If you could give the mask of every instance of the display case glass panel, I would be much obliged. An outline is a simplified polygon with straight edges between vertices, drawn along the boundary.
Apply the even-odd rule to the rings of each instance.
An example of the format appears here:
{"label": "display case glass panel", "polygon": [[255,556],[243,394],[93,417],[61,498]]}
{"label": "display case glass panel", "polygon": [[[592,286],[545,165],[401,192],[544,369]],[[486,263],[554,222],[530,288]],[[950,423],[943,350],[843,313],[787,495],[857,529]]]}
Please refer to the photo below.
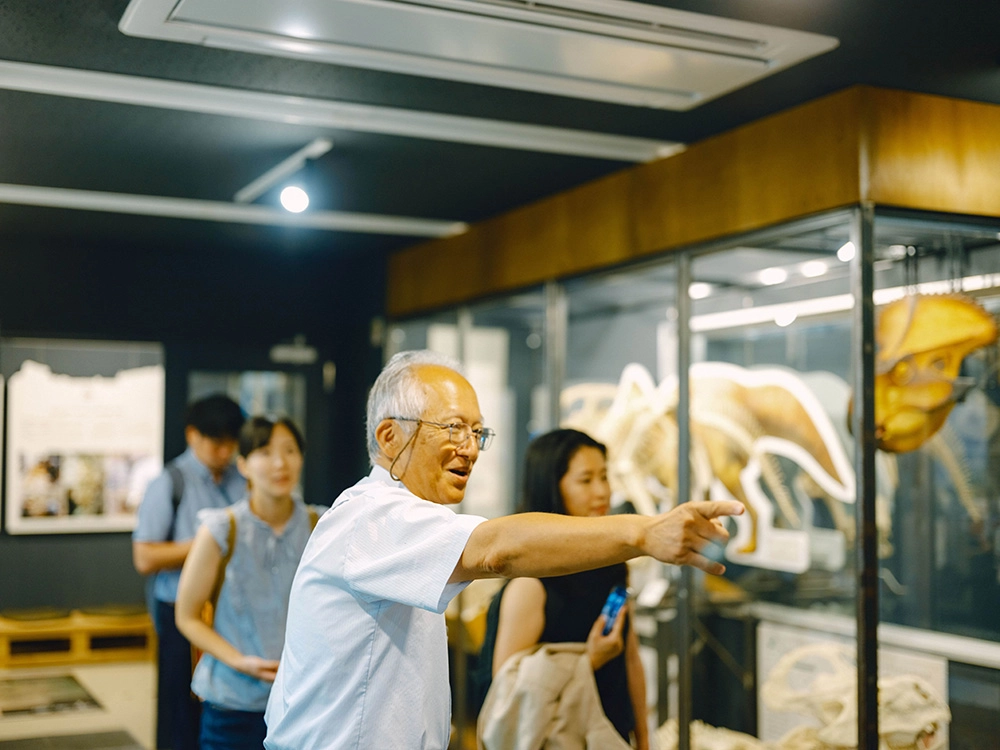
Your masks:
{"label": "display case glass panel", "polygon": [[[730,524],[731,539],[719,556],[728,568],[723,578],[695,574],[692,717],[712,726],[745,733],[772,744],[856,729],[848,719],[857,704],[854,640],[849,634],[855,620],[854,530],[856,525],[854,442],[848,429],[852,389],[852,351],[861,351],[860,332],[852,330],[850,214],[841,213],[740,239],[735,243],[696,255],[691,262],[690,462],[690,485],[694,498],[741,501],[746,511]],[[824,714],[808,696],[823,685],[828,703]],[[730,699],[716,701],[720,688]]]}
{"label": "display case glass panel", "polygon": [[485,424],[497,432],[490,449],[480,454],[463,503],[463,511],[491,517],[508,514],[515,510],[520,489],[522,461],[528,442],[544,425],[544,411],[538,404],[540,393],[544,393],[546,340],[546,297],[543,290],[538,289],[475,305],[467,309],[469,324],[464,327],[463,359],[467,375],[476,390]]}
{"label": "display case glass panel", "polygon": [[452,309],[434,313],[416,318],[400,321],[395,321],[389,324],[385,341],[385,359],[387,360],[400,351],[423,349],[430,349],[437,350],[436,345],[442,335],[438,331],[454,330],[458,320],[458,309]]}
{"label": "display case glass panel", "polygon": [[882,409],[876,424],[880,448],[895,465],[895,491],[891,507],[892,539],[883,562],[882,616],[887,622],[1000,642],[1000,472],[998,428],[1000,424],[1000,386],[997,379],[997,319],[1000,314],[1000,250],[997,228],[898,217],[879,217],[876,223],[876,301],[879,315],[876,384],[886,395],[875,403]]}
{"label": "display case glass panel", "polygon": [[[634,473],[631,449],[645,433],[647,414],[632,407],[677,382],[677,267],[670,257],[654,263],[569,281],[565,285],[564,309],[566,313],[564,382],[561,392],[561,426],[580,429],[607,445],[608,477],[612,492],[611,513],[638,512],[650,514],[673,503],[669,488],[648,475]],[[676,711],[677,694],[676,685],[677,664],[671,635],[675,588],[668,579],[671,571],[648,557],[630,562],[629,589],[635,603],[634,627],[639,636],[639,653],[646,681],[647,724],[654,729]]]}
{"label": "display case glass panel", "polygon": [[489,448],[480,454],[462,505],[463,512],[493,517],[514,512],[520,480],[520,460],[532,435],[545,426],[544,389],[546,344],[546,299],[544,290],[536,289],[454,310],[391,324],[388,333],[387,357],[398,351],[425,348],[451,355],[463,363],[466,375],[476,390],[485,425],[497,432]]}
{"label": "display case glass panel", "polygon": [[565,385],[570,386],[580,383],[618,383],[625,366],[631,363],[641,365],[658,382],[669,375],[676,375],[676,266],[669,258],[655,263],[567,281],[565,285],[567,311]]}
{"label": "display case glass panel", "polygon": [[[693,487],[714,497],[736,496],[759,512],[742,517],[726,551],[727,581],[738,587],[708,594],[700,625],[708,631],[693,674],[694,716],[715,725],[741,729],[777,746],[823,735],[828,742],[846,727],[856,700],[857,549],[854,463],[857,441],[850,431],[855,371],[863,342],[855,325],[850,268],[850,220],[823,226],[792,227],[692,261],[693,286],[709,283],[716,293],[692,302],[691,430]],[[996,340],[1000,262],[996,226],[885,213],[874,220],[873,236],[875,507],[880,613],[878,664],[881,737],[907,746],[978,747],[1000,731],[998,527],[998,463],[993,459],[997,417]],[[728,694],[746,693],[747,710],[719,709],[712,697],[728,679]],[[835,713],[818,707],[830,698],[829,682],[842,683]],[[754,695],[737,668],[755,663]],[[751,642],[736,623],[747,614],[757,631]],[[712,467],[707,485],[698,479],[698,463]],[[740,608],[726,608],[721,596],[744,600]],[[724,465],[739,457],[727,480]]]}
{"label": "display case glass panel", "polygon": [[650,394],[666,381],[676,380],[677,346],[676,266],[670,260],[566,282],[566,307],[567,313],[564,380],[561,396],[561,424],[581,429],[607,444],[609,477],[613,493],[612,508],[625,503],[639,512],[653,514],[662,503],[673,503],[663,488],[645,478],[638,478],[626,469],[630,459],[622,453],[623,444],[628,443],[636,425],[632,421],[638,414],[631,406],[636,395]]}
{"label": "display case glass panel", "polygon": [[876,381],[876,434],[881,459],[890,465],[885,518],[891,532],[879,560],[882,639],[891,638],[916,651],[934,650],[946,663],[950,747],[959,748],[993,747],[1000,732],[1000,420],[1000,385],[997,378],[997,321],[1000,316],[1000,224],[964,222],[924,216],[882,214],[875,219]]}

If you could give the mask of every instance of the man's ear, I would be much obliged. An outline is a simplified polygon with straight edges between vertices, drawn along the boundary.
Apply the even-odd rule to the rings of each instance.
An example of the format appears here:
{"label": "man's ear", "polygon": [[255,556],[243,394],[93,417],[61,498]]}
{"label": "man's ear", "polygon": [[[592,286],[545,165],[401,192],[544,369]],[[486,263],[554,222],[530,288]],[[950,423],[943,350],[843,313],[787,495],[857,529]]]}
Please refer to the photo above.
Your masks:
{"label": "man's ear", "polygon": [[383,419],[376,428],[375,433],[376,439],[383,455],[391,459],[395,459],[405,442],[402,432],[397,422],[391,419]]}

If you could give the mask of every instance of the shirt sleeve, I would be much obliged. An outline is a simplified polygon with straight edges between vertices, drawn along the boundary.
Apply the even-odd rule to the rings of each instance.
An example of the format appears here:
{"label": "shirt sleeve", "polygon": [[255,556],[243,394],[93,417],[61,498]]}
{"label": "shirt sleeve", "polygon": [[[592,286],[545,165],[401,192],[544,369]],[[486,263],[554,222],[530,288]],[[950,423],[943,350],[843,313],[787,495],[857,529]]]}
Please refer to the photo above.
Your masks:
{"label": "shirt sleeve", "polygon": [[167,541],[174,518],[174,510],[172,500],[173,487],[171,478],[165,470],[148,485],[137,512],[137,524],[133,532],[133,541],[140,542],[160,542]]}
{"label": "shirt sleeve", "polygon": [[208,529],[220,549],[220,553],[224,558],[228,553],[228,540],[230,523],[229,520],[229,509],[224,508],[222,509],[204,509],[198,512],[198,524],[199,528],[203,526]]}
{"label": "shirt sleeve", "polygon": [[487,519],[477,516],[457,514],[445,507],[401,493],[378,499],[358,498],[359,502],[372,502],[367,512],[357,519],[348,539],[344,573],[347,584],[357,595],[370,599],[383,599],[439,613],[443,612],[450,600],[463,588],[463,584],[447,584],[473,529]]}
{"label": "shirt sleeve", "polygon": [[308,504],[303,504],[306,509],[308,514],[310,510],[316,514],[317,522],[330,508],[330,506],[324,505]]}

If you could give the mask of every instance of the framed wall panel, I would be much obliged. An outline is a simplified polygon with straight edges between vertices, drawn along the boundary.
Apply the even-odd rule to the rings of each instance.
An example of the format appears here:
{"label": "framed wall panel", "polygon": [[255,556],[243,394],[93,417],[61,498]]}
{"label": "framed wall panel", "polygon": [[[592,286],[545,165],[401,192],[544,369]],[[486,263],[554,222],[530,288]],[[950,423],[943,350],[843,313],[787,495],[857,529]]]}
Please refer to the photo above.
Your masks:
{"label": "framed wall panel", "polygon": [[127,531],[134,527],[137,509],[148,483],[162,470],[164,377],[162,348],[155,343],[14,339],[0,341],[0,370],[7,377],[4,512],[6,532],[12,534],[37,534]]}

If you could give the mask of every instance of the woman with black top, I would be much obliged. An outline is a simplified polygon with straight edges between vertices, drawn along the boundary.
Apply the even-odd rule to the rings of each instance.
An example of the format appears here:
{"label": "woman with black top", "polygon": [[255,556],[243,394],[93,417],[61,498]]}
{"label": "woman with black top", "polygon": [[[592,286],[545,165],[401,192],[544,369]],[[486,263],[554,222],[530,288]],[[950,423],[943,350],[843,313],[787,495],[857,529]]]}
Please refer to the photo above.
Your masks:
{"label": "woman with black top", "polygon": [[[538,579],[520,578],[512,580],[496,595],[488,611],[486,637],[472,678],[481,699],[485,697],[492,679],[509,656],[538,643],[585,642],[605,714],[626,741],[633,737],[635,748],[647,750],[649,741],[645,706],[645,680],[635,630],[630,626],[627,606],[621,611],[608,635],[601,634],[606,620],[600,611],[613,586],[627,583],[627,567],[625,563],[560,577]],[[575,516],[603,516],[609,511],[611,493],[607,478],[606,447],[580,431],[559,428],[532,441],[527,451],[521,512],[552,512]]]}

